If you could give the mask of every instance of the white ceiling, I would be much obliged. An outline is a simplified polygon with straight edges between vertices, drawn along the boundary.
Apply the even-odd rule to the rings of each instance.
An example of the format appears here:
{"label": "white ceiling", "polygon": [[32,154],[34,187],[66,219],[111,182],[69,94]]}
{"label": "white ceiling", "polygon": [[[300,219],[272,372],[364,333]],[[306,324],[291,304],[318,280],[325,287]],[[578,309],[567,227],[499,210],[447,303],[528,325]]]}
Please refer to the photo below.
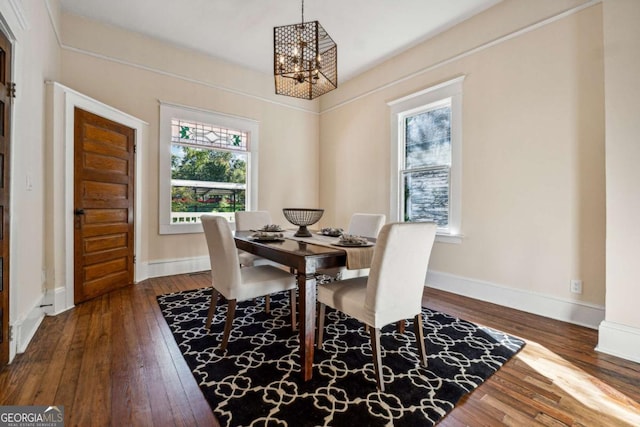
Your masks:
{"label": "white ceiling", "polygon": [[[273,64],[273,27],[299,23],[301,19],[301,0],[61,0],[63,10],[143,34],[177,45],[189,48],[266,73],[271,73]],[[494,5],[502,0],[307,0],[304,4],[304,21],[318,20],[338,46],[338,70],[339,82],[343,82],[391,57],[399,52],[417,44]]]}

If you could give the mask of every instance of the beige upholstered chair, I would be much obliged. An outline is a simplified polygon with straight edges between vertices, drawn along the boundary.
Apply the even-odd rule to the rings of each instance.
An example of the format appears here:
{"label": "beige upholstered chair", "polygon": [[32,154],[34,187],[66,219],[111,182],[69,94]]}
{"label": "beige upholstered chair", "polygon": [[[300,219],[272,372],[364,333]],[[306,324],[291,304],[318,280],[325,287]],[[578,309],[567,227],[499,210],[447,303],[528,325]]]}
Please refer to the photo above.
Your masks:
{"label": "beige upholstered chair", "polygon": [[435,223],[392,223],[384,226],[378,236],[369,277],[354,278],[319,285],[317,298],[319,303],[318,336],[318,346],[321,347],[324,324],[325,306],[330,306],[364,323],[370,335],[376,379],[379,390],[384,391],[382,372],[380,342],[380,330],[383,326],[413,317],[421,365],[426,366],[426,355],[422,324],[421,304],[428,265],[437,227]]}
{"label": "beige upholstered chair", "polygon": [[[348,234],[372,238],[377,237],[386,220],[386,216],[382,214],[354,213],[350,220],[349,226],[346,233]],[[370,269],[350,270],[345,267],[339,268],[335,268],[320,270],[317,273],[317,279],[320,283],[334,280],[342,280],[354,277],[367,276]]]}
{"label": "beige upholstered chair", "polygon": [[[235,218],[236,230],[241,231],[257,230],[273,222],[272,221],[269,211],[238,211],[234,213]],[[277,265],[274,262],[242,250],[238,249],[239,260],[242,267],[265,265]],[[265,297],[265,312],[270,314],[270,298],[267,294]]]}
{"label": "beige upholstered chair", "polygon": [[209,329],[214,315],[219,294],[223,295],[228,301],[228,308],[221,349],[226,351],[237,302],[243,301],[286,290],[290,290],[291,318],[293,328],[296,323],[296,294],[296,282],[293,275],[274,266],[268,265],[240,268],[240,265],[233,235],[226,219],[215,215],[205,214],[201,219],[208,247],[210,258],[213,290],[205,328]]}
{"label": "beige upholstered chair", "polygon": [[[239,211],[234,213],[235,217],[236,230],[240,231],[257,230],[272,222],[271,217],[268,211]],[[243,267],[269,264],[269,261],[265,259],[241,250],[238,250],[240,263]]]}
{"label": "beige upholstered chair", "polygon": [[383,214],[354,213],[351,218],[347,233],[349,234],[374,238],[376,238],[384,224],[387,217]]}

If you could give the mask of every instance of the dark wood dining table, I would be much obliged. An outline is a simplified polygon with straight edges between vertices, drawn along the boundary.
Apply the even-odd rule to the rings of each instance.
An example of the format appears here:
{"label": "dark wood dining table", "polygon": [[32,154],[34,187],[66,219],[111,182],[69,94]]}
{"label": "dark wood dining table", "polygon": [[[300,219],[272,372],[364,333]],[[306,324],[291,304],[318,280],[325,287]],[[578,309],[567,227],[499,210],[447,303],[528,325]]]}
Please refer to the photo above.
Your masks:
{"label": "dark wood dining table", "polygon": [[312,377],[315,337],[316,297],[316,282],[314,274],[318,269],[346,266],[346,252],[338,247],[332,247],[319,245],[291,239],[273,242],[263,242],[251,240],[252,231],[235,231],[235,242],[237,248],[291,268],[296,276],[299,294],[298,303],[300,347],[300,360],[303,379],[308,382]]}

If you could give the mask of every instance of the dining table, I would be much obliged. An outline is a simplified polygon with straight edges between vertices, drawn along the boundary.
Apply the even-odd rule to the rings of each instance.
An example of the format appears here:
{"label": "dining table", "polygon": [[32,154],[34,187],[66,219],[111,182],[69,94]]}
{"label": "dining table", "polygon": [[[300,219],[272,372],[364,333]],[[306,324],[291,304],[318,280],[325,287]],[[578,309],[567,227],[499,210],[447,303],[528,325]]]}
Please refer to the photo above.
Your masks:
{"label": "dining table", "polygon": [[296,277],[298,288],[298,308],[300,348],[299,352],[302,378],[305,382],[312,378],[315,340],[316,314],[316,281],[315,274],[318,270],[344,266],[355,269],[368,268],[371,263],[375,239],[368,239],[372,242],[364,247],[348,247],[338,246],[338,237],[323,236],[315,233],[310,237],[295,237],[295,230],[286,230],[276,239],[262,240],[252,237],[255,231],[235,231],[234,235],[236,247],[242,250],[264,258],[281,265],[289,268]]}

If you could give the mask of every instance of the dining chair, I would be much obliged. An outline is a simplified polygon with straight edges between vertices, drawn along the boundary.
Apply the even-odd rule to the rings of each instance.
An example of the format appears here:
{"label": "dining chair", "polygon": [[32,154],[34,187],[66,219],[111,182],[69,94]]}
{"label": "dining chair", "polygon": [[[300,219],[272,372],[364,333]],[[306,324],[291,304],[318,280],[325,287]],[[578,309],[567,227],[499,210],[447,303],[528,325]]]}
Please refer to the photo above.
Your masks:
{"label": "dining chair", "polygon": [[348,229],[348,234],[374,238],[376,238],[384,224],[387,217],[383,214],[355,213],[351,217]]}
{"label": "dining chair", "polygon": [[210,257],[212,281],[212,295],[205,327],[210,330],[212,319],[215,312],[218,298],[221,293],[228,300],[228,306],[222,342],[220,348],[226,350],[235,313],[237,302],[244,301],[282,291],[288,290],[290,294],[291,320],[293,329],[295,329],[296,321],[296,281],[294,276],[288,272],[271,265],[264,265],[241,268],[233,236],[227,220],[222,217],[210,214],[203,214],[201,218]]}
{"label": "dining chair", "polygon": [[[258,230],[267,225],[272,223],[271,214],[267,211],[236,211],[234,214],[236,229],[238,231],[243,231]],[[242,267],[264,265],[277,265],[271,261],[261,257],[242,250],[238,249],[240,263]],[[270,299],[269,295],[265,295],[265,312],[270,314]]]}
{"label": "dining chair", "polygon": [[384,391],[380,342],[380,330],[384,326],[413,317],[415,334],[417,341],[421,366],[427,366],[425,344],[422,326],[422,299],[429,260],[436,233],[436,223],[392,223],[384,226],[378,236],[369,276],[352,278],[318,285],[317,299],[319,303],[317,346],[322,349],[325,309],[329,306],[364,323],[370,335],[374,369],[378,390]]}
{"label": "dining chair", "polygon": [[[272,222],[272,221],[269,211],[238,211],[234,213],[236,230],[241,231],[257,230]],[[251,266],[269,264],[270,261],[242,250],[238,249],[240,262],[242,266]]]}
{"label": "dining chair", "polygon": [[[361,236],[371,238],[376,238],[381,229],[385,223],[387,217],[383,214],[355,213],[351,217],[349,225],[347,230],[347,234]],[[319,270],[316,275],[316,279],[321,283],[336,280],[342,280],[354,277],[368,276],[369,269],[350,270],[345,267],[338,267],[336,268]]]}

